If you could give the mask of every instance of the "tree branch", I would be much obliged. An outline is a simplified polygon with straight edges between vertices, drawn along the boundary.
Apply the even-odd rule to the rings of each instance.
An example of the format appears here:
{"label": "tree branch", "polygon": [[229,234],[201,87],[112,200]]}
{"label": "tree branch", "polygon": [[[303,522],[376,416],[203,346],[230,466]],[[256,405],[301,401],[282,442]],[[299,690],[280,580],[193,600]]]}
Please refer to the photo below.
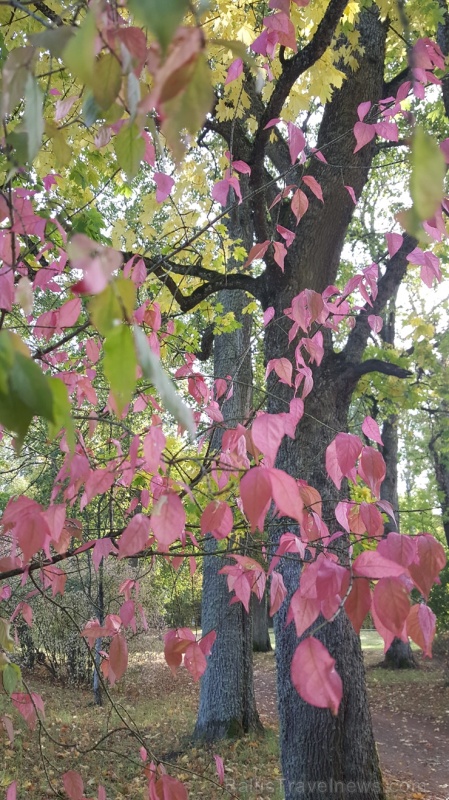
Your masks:
{"label": "tree branch", "polygon": [[352,369],[354,376],[358,379],[364,375],[373,372],[378,372],[382,374],[389,375],[403,379],[413,376],[412,372],[393,363],[373,358],[374,359],[369,359],[354,366]]}

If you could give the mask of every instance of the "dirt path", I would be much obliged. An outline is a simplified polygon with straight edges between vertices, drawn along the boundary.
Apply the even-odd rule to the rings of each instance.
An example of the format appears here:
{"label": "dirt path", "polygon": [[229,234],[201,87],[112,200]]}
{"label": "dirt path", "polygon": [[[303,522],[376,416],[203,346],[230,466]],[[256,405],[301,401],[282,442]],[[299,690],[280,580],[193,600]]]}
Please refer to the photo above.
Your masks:
{"label": "dirt path", "polygon": [[[380,756],[382,769],[386,776],[388,788],[395,796],[409,800],[449,800],[449,715],[443,707],[439,716],[433,713],[433,692],[429,692],[432,702],[429,706],[429,719],[422,715],[389,708],[393,701],[405,697],[403,687],[399,683],[379,692],[376,687],[370,686],[371,706],[376,740]],[[275,671],[274,658],[265,656],[255,664],[255,683],[258,709],[265,725],[277,725]],[[449,702],[449,691],[437,691],[442,706]],[[416,684],[412,689],[415,693],[425,691],[425,687]]]}

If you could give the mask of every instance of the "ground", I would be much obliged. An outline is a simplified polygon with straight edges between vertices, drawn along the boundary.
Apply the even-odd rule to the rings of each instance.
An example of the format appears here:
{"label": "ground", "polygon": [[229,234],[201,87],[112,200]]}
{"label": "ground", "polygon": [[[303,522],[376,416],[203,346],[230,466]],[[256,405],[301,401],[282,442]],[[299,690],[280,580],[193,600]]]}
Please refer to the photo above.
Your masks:
{"label": "ground", "polygon": [[[144,744],[150,759],[153,755],[165,761],[168,771],[186,781],[191,799],[229,797],[218,785],[214,754],[221,754],[225,765],[225,786],[243,800],[279,800],[282,796],[277,746],[277,725],[274,660],[273,653],[255,655],[256,690],[259,710],[266,729],[264,737],[250,737],[205,748],[192,746],[188,739],[194,723],[199,688],[182,668],[174,678],[163,660],[161,634],[151,634],[131,642],[132,655],[128,673],[110,693],[116,705],[115,712],[93,707],[91,692],[54,683],[43,667],[25,677],[31,689],[41,693],[46,703],[46,721],[39,737],[37,729],[32,735],[16,714],[12,714],[16,739],[11,746],[0,726],[0,795],[13,779],[19,782],[18,800],[46,800],[61,788],[61,774],[70,769],[77,769],[84,776],[86,797],[96,799],[98,782],[105,786],[108,800],[143,799],[145,795],[139,748]],[[419,659],[419,670],[392,673],[377,667],[382,655],[381,644],[374,634],[363,635],[369,689],[376,736],[390,800],[447,800],[449,796],[449,687],[445,681],[444,662]],[[4,696],[0,696],[0,714],[11,712]],[[136,739],[138,728],[143,735],[143,740]]]}

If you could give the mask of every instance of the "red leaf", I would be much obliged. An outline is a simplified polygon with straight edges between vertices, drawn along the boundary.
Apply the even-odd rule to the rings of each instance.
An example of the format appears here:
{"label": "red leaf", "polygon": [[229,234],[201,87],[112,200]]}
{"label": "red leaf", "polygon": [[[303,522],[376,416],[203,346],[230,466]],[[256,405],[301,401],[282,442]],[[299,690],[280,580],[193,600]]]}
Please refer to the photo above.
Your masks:
{"label": "red leaf", "polygon": [[199,646],[204,654],[206,656],[210,655],[213,645],[216,639],[216,632],[213,630],[201,638],[199,642]]}
{"label": "red leaf", "polygon": [[377,507],[373,504],[363,502],[360,507],[360,517],[364,525],[368,535],[375,538],[379,538],[383,536],[384,528],[384,522],[381,514]]}
{"label": "red leaf", "polygon": [[371,593],[369,581],[364,578],[358,578],[353,581],[351,591],[345,602],[345,610],[357,634],[359,634],[363,623],[371,607]]}
{"label": "red leaf", "polygon": [[270,240],[266,240],[265,242],[258,244],[254,245],[249,252],[248,257],[246,261],[243,266],[244,268],[250,265],[254,260],[258,259],[262,259],[266,252],[270,244]]}
{"label": "red leaf", "polygon": [[409,567],[409,572],[416,586],[426,599],[441,570],[443,569],[446,563],[446,557],[443,546],[430,534],[422,534],[417,539],[417,545],[418,563],[412,563]]}
{"label": "red leaf", "polygon": [[201,516],[201,531],[203,535],[210,533],[217,539],[222,539],[229,535],[233,526],[233,514],[228,504],[223,501],[212,501],[203,512]]}
{"label": "red leaf", "polygon": [[84,784],[81,775],[75,771],[71,770],[63,774],[63,782],[65,791],[71,800],[83,800],[84,792]]}
{"label": "red leaf", "polygon": [[111,673],[109,675],[111,686],[124,675],[128,665],[128,649],[126,639],[120,634],[116,634],[112,640],[109,651],[109,661],[110,669],[113,673],[113,681]]}
{"label": "red leaf", "polygon": [[407,620],[407,634],[423,651],[426,656],[431,657],[431,647],[436,628],[436,617],[432,610],[425,604],[415,604],[410,610]]}
{"label": "red leaf", "polygon": [[362,451],[358,468],[358,473],[369,487],[376,498],[380,498],[380,487],[385,477],[386,471],[386,466],[382,454],[377,450],[371,447],[364,447]]}
{"label": "red leaf", "polygon": [[131,556],[145,549],[150,533],[150,519],[142,513],[139,513],[134,515],[130,522],[121,535],[119,542],[119,551],[118,558],[120,559]]}
{"label": "red leaf", "polygon": [[396,636],[400,637],[410,610],[410,602],[408,593],[403,583],[398,578],[384,578],[379,580],[374,589],[373,598],[373,604],[378,617],[381,623]]}
{"label": "red leaf", "polygon": [[335,669],[335,661],[321,642],[313,637],[309,637],[300,643],[294,654],[291,665],[291,676],[292,682],[302,699],[314,706],[321,708],[329,708],[336,717],[343,693],[342,681]]}
{"label": "red leaf", "polygon": [[192,631],[187,628],[180,628],[182,629],[170,630],[164,635],[164,655],[167,663],[174,675],[178,667],[181,665],[182,657],[190,643],[195,642],[195,637]]}
{"label": "red leaf", "polygon": [[78,297],[68,301],[61,306],[58,311],[58,323],[61,328],[71,327],[75,325],[78,319],[82,309],[81,301]]}

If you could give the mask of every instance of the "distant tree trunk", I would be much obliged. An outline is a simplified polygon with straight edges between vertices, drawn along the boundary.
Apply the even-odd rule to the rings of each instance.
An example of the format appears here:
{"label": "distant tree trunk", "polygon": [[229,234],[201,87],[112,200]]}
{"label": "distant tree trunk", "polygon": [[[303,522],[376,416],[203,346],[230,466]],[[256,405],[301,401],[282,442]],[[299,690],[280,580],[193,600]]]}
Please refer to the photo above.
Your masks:
{"label": "distant tree trunk", "polygon": [[[385,418],[382,429],[382,436],[383,444],[382,453],[386,467],[386,474],[380,490],[381,499],[386,500],[391,504],[396,518],[396,522],[389,517],[384,527],[384,536],[393,531],[400,532],[400,522],[398,488],[398,465],[399,453],[398,430],[398,415],[392,412]],[[389,669],[409,669],[416,668],[417,664],[409,641],[404,642],[396,636],[386,653],[382,666]],[[384,324],[381,334],[384,342],[394,346],[395,334],[395,316],[396,296],[391,299],[388,310],[385,315]]]}
{"label": "distant tree trunk", "polygon": [[[210,741],[231,736],[239,736],[249,731],[262,729],[256,708],[253,677],[252,652],[252,619],[240,603],[230,605],[231,597],[225,576],[216,573],[230,560],[215,556],[217,541],[209,535],[205,546],[209,554],[203,560],[202,627],[203,635],[215,629],[217,637],[208,660],[206,671],[201,680],[199,709],[194,735],[196,739]],[[251,322],[250,315],[240,313],[248,303],[246,293],[221,291],[217,300],[222,304],[224,313],[233,311],[237,320],[241,321],[241,328],[231,333],[217,336],[214,345],[214,378],[225,378],[230,375],[233,380],[233,392],[231,397],[223,402],[221,409],[226,427],[234,427],[248,417],[252,402]],[[222,431],[216,429],[212,442],[214,450],[221,447]],[[238,232],[234,231],[234,238],[239,238]],[[233,219],[228,224],[232,230]]]}
{"label": "distant tree trunk", "polygon": [[261,602],[253,593],[251,597],[251,608],[253,628],[253,652],[268,652],[272,650],[271,642],[269,634],[268,623],[268,605],[266,592]]}
{"label": "distant tree trunk", "polygon": [[[100,677],[101,654],[103,640],[101,638],[97,638],[95,642],[95,665],[93,675],[93,686],[94,704],[102,707],[103,703],[101,688]],[[104,585],[103,576],[104,570],[103,559],[101,559],[98,572],[98,589],[97,614],[100,625],[102,625],[104,621]]]}
{"label": "distant tree trunk", "polygon": [[442,514],[443,529],[445,534],[447,545],[449,548],[449,457],[442,447],[441,451],[437,444],[440,436],[437,432],[431,439],[429,443],[429,448],[433,462],[435,475]]}

